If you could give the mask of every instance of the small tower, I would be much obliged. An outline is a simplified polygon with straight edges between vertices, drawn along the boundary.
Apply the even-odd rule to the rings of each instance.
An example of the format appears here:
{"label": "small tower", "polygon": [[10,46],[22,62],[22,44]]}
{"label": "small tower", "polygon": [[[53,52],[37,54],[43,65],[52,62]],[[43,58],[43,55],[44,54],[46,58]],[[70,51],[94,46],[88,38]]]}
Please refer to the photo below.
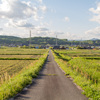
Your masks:
{"label": "small tower", "polygon": [[31,46],[31,29],[30,31],[30,36],[29,45],[29,49]]}
{"label": "small tower", "polygon": [[57,42],[57,34],[56,37],[56,47],[58,45]]}

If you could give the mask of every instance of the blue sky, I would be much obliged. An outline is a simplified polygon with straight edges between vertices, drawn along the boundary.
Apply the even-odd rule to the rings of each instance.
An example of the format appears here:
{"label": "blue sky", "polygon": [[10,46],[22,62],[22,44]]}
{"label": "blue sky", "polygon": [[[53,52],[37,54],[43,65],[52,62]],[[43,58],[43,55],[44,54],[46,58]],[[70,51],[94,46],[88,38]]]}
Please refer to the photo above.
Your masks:
{"label": "blue sky", "polygon": [[10,35],[22,37],[29,37],[29,33],[30,29],[32,32],[32,36],[41,36],[45,37],[46,36],[51,37],[55,37],[62,38],[74,40],[81,39],[85,40],[83,39],[99,38],[100,40],[100,0],[1,0],[0,3],[0,35]]}

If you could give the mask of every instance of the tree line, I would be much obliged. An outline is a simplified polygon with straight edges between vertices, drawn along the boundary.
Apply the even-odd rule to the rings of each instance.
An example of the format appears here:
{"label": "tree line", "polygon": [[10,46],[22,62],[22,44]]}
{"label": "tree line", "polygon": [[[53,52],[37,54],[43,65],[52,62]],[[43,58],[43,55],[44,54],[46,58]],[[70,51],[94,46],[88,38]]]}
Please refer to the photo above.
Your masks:
{"label": "tree line", "polygon": [[[30,42],[30,38],[23,38],[12,36],[0,36],[0,46],[2,46],[7,45],[5,46],[10,45],[18,45],[23,46],[24,45],[28,46]],[[89,46],[100,46],[100,40],[88,40],[80,41],[74,40],[70,41],[67,39],[57,39],[57,44],[60,45],[68,45],[73,46],[74,45]],[[31,44],[34,45],[56,45],[56,38],[50,37],[32,37],[31,40]]]}

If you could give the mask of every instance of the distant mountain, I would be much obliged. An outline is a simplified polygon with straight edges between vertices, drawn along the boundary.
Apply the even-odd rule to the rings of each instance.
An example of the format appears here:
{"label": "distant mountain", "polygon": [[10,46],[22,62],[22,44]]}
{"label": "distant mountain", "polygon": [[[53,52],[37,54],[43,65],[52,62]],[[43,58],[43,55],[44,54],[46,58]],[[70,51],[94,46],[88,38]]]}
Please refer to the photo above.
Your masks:
{"label": "distant mountain", "polygon": [[0,34],[0,39],[20,39],[20,37],[11,36],[1,35]]}
{"label": "distant mountain", "polygon": [[[24,45],[29,46],[30,40],[30,38],[23,38],[12,36],[6,36],[0,35],[0,46],[5,46],[3,45],[7,46],[11,45],[9,46],[15,46],[19,45],[23,46]],[[72,41],[74,40],[70,41],[66,40],[68,39],[57,39],[57,44],[60,45],[78,45],[82,44],[80,45],[93,46],[91,45],[96,46],[100,46],[100,40],[95,38],[91,39],[93,40],[84,40],[80,42],[81,41],[76,40]],[[56,38],[50,37],[32,37],[31,40],[31,44],[34,45],[48,45],[46,44],[52,45],[56,45]]]}
{"label": "distant mountain", "polygon": [[[19,45],[27,45],[28,47],[30,40],[30,38],[21,38],[13,36],[4,36],[0,35],[0,45],[12,45],[10,44]],[[45,44],[55,45],[56,43],[56,38],[48,37],[32,37],[31,40],[31,44],[36,45],[47,45]],[[58,43],[58,45],[64,44],[64,45],[68,43],[68,40],[66,39],[57,39]]]}
{"label": "distant mountain", "polygon": [[100,39],[94,38],[90,39],[93,41],[98,40],[100,40]]}

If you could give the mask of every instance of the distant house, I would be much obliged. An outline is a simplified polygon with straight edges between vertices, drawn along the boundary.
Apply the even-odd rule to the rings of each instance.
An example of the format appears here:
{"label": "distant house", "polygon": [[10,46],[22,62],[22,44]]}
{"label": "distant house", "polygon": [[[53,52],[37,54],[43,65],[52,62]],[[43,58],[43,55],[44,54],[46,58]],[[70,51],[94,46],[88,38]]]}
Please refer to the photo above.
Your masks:
{"label": "distant house", "polygon": [[46,46],[42,46],[39,48],[43,49],[46,49]]}
{"label": "distant house", "polygon": [[91,46],[92,49],[95,49],[95,46]]}
{"label": "distant house", "polygon": [[60,49],[66,49],[63,45]]}
{"label": "distant house", "polygon": [[18,47],[14,44],[10,44],[9,47]]}
{"label": "distant house", "polygon": [[100,49],[100,46],[97,47]]}
{"label": "distant house", "polygon": [[49,46],[46,46],[46,49],[49,49]]}
{"label": "distant house", "polygon": [[69,50],[69,47],[66,47],[66,50]]}
{"label": "distant house", "polygon": [[53,49],[60,49],[60,46],[54,46]]}
{"label": "distant house", "polygon": [[85,49],[94,49],[90,47],[92,46],[86,46],[82,48]]}
{"label": "distant house", "polygon": [[39,46],[36,46],[35,49],[39,49]]}

